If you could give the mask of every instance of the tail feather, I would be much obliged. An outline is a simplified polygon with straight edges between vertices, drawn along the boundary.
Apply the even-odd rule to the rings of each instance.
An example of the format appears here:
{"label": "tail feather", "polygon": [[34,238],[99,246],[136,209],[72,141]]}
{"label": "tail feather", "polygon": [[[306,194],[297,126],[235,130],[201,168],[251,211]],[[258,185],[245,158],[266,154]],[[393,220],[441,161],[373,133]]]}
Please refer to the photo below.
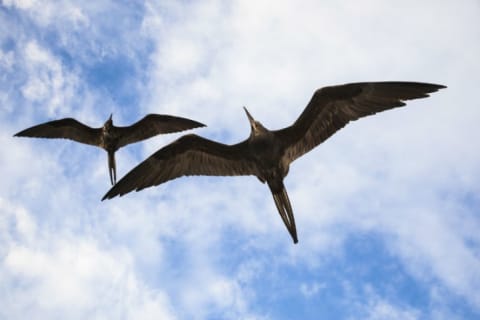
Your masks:
{"label": "tail feather", "polygon": [[109,173],[112,186],[116,184],[116,168],[115,157],[115,153],[113,152],[108,152],[108,159]]}
{"label": "tail feather", "polygon": [[269,184],[274,200],[275,204],[282,219],[293,240],[294,243],[298,243],[297,233],[296,228],[295,221],[292,208],[289,199],[288,195],[285,188],[282,182],[280,191],[278,188],[274,188]]}

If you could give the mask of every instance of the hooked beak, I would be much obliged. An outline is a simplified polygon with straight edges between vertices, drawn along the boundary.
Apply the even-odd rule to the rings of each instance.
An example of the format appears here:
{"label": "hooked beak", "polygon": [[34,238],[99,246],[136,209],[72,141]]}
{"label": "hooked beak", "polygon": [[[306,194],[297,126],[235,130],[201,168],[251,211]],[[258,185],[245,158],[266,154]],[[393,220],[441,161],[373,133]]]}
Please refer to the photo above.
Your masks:
{"label": "hooked beak", "polygon": [[252,128],[253,130],[255,127],[255,121],[254,119],[248,111],[244,105],[243,109],[244,107],[244,111],[245,111],[249,121]]}

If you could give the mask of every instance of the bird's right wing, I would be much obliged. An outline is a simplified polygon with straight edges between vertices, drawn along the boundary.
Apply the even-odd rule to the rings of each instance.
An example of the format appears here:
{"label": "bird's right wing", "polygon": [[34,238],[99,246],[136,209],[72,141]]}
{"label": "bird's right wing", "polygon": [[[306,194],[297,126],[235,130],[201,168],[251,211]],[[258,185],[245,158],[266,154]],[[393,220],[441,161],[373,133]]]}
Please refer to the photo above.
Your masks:
{"label": "bird's right wing", "polygon": [[56,120],[37,125],[24,130],[15,134],[14,136],[21,137],[51,138],[61,138],[73,140],[82,143],[97,146],[100,144],[101,128],[92,128],[83,124],[72,118],[66,118],[64,119]]}
{"label": "bird's right wing", "polygon": [[125,127],[118,127],[121,137],[118,146],[119,148],[129,144],[137,142],[154,136],[160,134],[177,132],[204,126],[206,125],[190,119],[167,115],[153,114],[149,114],[131,126]]}
{"label": "bird's right wing", "polygon": [[112,198],[118,195],[121,196],[134,190],[138,191],[151,186],[155,186],[170,180],[183,176],[199,175],[218,176],[257,175],[257,170],[254,161],[248,157],[248,147],[246,141],[233,145],[226,145],[192,134],[183,136],[177,140],[159,150],[137,166],[128,173],[113,187],[106,193],[102,200]]}

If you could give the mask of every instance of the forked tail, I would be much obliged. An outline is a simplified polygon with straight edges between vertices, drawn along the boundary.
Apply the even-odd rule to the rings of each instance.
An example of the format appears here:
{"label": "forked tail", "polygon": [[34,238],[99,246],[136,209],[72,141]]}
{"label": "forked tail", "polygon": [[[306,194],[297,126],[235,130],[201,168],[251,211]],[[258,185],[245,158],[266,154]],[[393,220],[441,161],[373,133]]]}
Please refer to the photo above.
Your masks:
{"label": "forked tail", "polygon": [[113,152],[108,151],[108,161],[109,173],[112,186],[116,184],[116,168],[115,157],[115,153]]}
{"label": "forked tail", "polygon": [[274,183],[272,182],[268,182],[271,191],[274,199],[275,204],[281,217],[295,244],[298,242],[297,234],[294,216],[288,195],[282,181]]}

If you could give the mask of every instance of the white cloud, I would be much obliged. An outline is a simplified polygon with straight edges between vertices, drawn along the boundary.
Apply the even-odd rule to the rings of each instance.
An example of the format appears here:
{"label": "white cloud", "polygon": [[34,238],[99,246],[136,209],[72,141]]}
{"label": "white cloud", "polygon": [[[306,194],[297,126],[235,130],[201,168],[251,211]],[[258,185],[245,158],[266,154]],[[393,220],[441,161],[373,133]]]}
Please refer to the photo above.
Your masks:
{"label": "white cloud", "polygon": [[8,70],[11,70],[14,60],[13,52],[5,52],[2,50],[0,50],[0,65],[2,68],[2,69],[4,68]]}
{"label": "white cloud", "polygon": [[[347,319],[386,320],[391,320],[403,319],[407,320],[422,319],[427,315],[415,308],[410,307],[386,296],[382,296],[379,292],[375,291],[375,287],[369,284],[365,285],[359,289],[351,287],[351,283],[345,282],[346,294],[343,303],[346,305],[346,309],[350,314]],[[427,317],[430,316],[430,312]]]}
{"label": "white cloud", "polygon": [[88,19],[80,8],[68,1],[49,1],[27,0],[6,0],[2,3],[7,7],[12,7],[27,11],[31,18],[36,21],[42,26],[48,25],[59,19],[70,21],[75,25],[84,24],[88,24]]}
{"label": "white cloud", "polygon": [[300,292],[307,298],[312,297],[310,296],[316,295],[319,291],[325,287],[325,285],[317,282],[310,283],[312,284],[302,283],[300,286]]}
{"label": "white cloud", "polygon": [[369,307],[370,309],[365,319],[374,320],[410,320],[419,319],[418,314],[415,310],[399,308],[385,301],[379,300],[370,303]]}
{"label": "white cloud", "polygon": [[47,113],[50,117],[64,113],[69,109],[69,105],[73,97],[77,84],[77,80],[76,76],[65,71],[61,63],[46,50],[33,41],[26,44],[24,51],[25,66],[27,67],[28,77],[27,83],[22,88],[22,93],[27,100],[35,103],[40,103],[47,108]]}
{"label": "white cloud", "polygon": [[0,274],[4,281],[0,285],[3,295],[0,314],[7,319],[21,319],[26,311],[40,319],[58,319],[62,318],[81,319],[93,317],[97,319],[109,318],[144,319],[175,319],[169,301],[164,292],[151,288],[140,279],[136,273],[135,264],[126,250],[119,248],[110,248],[94,239],[84,235],[75,235],[69,230],[56,230],[53,234],[39,227],[25,208],[11,203],[4,199],[0,199],[2,242],[0,247],[3,258],[0,264]]}
{"label": "white cloud", "polygon": [[38,4],[39,1],[35,0],[7,0],[3,1],[3,4],[8,7],[15,6],[21,9],[30,9],[35,6],[34,5]]}

